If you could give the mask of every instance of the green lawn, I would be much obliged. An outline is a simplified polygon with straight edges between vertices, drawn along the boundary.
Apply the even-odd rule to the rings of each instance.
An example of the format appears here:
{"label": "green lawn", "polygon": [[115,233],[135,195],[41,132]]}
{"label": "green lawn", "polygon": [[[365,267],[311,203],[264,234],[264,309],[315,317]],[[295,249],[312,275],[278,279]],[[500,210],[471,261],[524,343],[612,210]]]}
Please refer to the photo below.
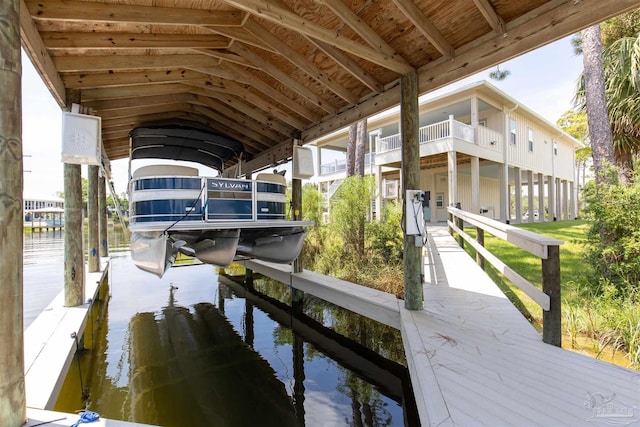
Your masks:
{"label": "green lawn", "polygon": [[[564,241],[560,248],[563,342],[564,346],[586,352],[594,357],[602,358],[624,366],[640,369],[640,310],[633,301],[607,298],[600,296],[590,289],[586,275],[589,269],[582,257],[583,244],[589,223],[583,220],[518,224],[517,227]],[[541,259],[507,242],[485,233],[485,247],[508,266],[540,289],[542,280]],[[542,325],[542,309],[525,294],[512,284],[486,262],[486,272],[526,317],[539,329]],[[466,233],[475,238],[476,230],[470,227],[465,229]],[[475,250],[469,245],[465,245],[466,250],[475,258]]]}

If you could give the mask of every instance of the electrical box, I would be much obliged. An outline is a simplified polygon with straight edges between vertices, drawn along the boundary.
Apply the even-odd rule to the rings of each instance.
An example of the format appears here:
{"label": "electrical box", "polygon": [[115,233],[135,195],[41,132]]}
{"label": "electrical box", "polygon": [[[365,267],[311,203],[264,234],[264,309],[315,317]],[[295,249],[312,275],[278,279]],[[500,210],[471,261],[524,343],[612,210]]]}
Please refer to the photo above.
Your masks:
{"label": "electrical box", "polygon": [[423,213],[423,208],[424,192],[419,190],[406,190],[405,205],[405,225],[406,235],[422,236],[426,236]]}
{"label": "electrical box", "polygon": [[293,149],[293,156],[292,175],[294,179],[308,179],[314,176],[314,167],[312,150],[306,147],[294,146]]}
{"label": "electrical box", "polygon": [[62,119],[62,162],[76,164],[101,165],[101,118],[98,116],[94,116],[68,112],[64,112]]}

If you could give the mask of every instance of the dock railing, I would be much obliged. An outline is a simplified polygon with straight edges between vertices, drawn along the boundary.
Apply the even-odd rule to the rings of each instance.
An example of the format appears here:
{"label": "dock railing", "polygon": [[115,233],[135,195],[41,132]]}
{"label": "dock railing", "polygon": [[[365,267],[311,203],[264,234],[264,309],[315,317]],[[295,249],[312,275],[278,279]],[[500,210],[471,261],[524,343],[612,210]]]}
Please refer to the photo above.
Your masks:
{"label": "dock railing", "polygon": [[[458,233],[460,246],[464,248],[464,241],[468,242],[476,251],[476,260],[479,266],[484,270],[485,259],[489,263],[540,306],[543,310],[543,342],[561,347],[561,293],[559,247],[563,241],[524,230],[475,214],[455,208],[448,207],[449,219],[448,224],[450,233],[454,231]],[[511,243],[541,259],[542,281],[542,291],[508,266],[484,247],[485,231],[498,238]],[[464,222],[476,227],[477,233],[476,241],[464,231]]]}

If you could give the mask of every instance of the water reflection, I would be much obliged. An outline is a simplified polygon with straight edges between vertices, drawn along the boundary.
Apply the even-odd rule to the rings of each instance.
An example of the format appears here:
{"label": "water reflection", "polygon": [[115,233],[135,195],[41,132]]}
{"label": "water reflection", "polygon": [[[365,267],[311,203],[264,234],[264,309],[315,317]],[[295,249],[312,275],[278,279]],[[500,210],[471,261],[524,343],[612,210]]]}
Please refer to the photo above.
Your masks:
{"label": "water reflection", "polygon": [[403,367],[398,363],[388,363],[378,352],[399,362],[403,360],[401,340],[398,333],[364,321],[348,313],[307,297],[301,314],[292,313],[282,301],[290,301],[289,289],[283,285],[256,278],[255,287],[262,296],[250,295],[237,283],[219,283],[214,268],[208,265],[171,268],[161,280],[134,267],[127,252],[112,252],[110,300],[105,312],[93,348],[93,358],[86,352],[82,359],[84,386],[89,388],[89,400],[82,402],[76,369],[72,370],[56,409],[73,412],[86,406],[105,417],[167,426],[261,426],[265,425],[334,426],[346,425],[383,426],[404,425],[402,402],[406,387],[401,380]]}

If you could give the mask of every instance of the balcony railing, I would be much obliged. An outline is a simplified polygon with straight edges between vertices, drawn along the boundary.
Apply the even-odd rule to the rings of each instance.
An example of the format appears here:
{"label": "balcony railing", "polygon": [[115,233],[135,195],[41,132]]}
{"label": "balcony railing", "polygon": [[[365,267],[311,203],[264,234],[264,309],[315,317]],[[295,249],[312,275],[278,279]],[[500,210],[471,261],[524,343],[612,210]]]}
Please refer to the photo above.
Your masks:
{"label": "balcony railing", "polygon": [[[419,128],[419,143],[422,144],[431,142],[446,138],[452,137],[471,143],[475,143],[474,132],[474,128],[461,122],[447,120],[439,122]],[[377,149],[376,153],[381,153],[401,148],[401,133],[378,139]]]}
{"label": "balcony railing", "polygon": [[[323,164],[320,167],[320,175],[328,175],[340,172],[346,171],[346,160],[342,159],[343,160],[335,160],[335,161]],[[365,153],[365,167],[375,163],[375,153]]]}

